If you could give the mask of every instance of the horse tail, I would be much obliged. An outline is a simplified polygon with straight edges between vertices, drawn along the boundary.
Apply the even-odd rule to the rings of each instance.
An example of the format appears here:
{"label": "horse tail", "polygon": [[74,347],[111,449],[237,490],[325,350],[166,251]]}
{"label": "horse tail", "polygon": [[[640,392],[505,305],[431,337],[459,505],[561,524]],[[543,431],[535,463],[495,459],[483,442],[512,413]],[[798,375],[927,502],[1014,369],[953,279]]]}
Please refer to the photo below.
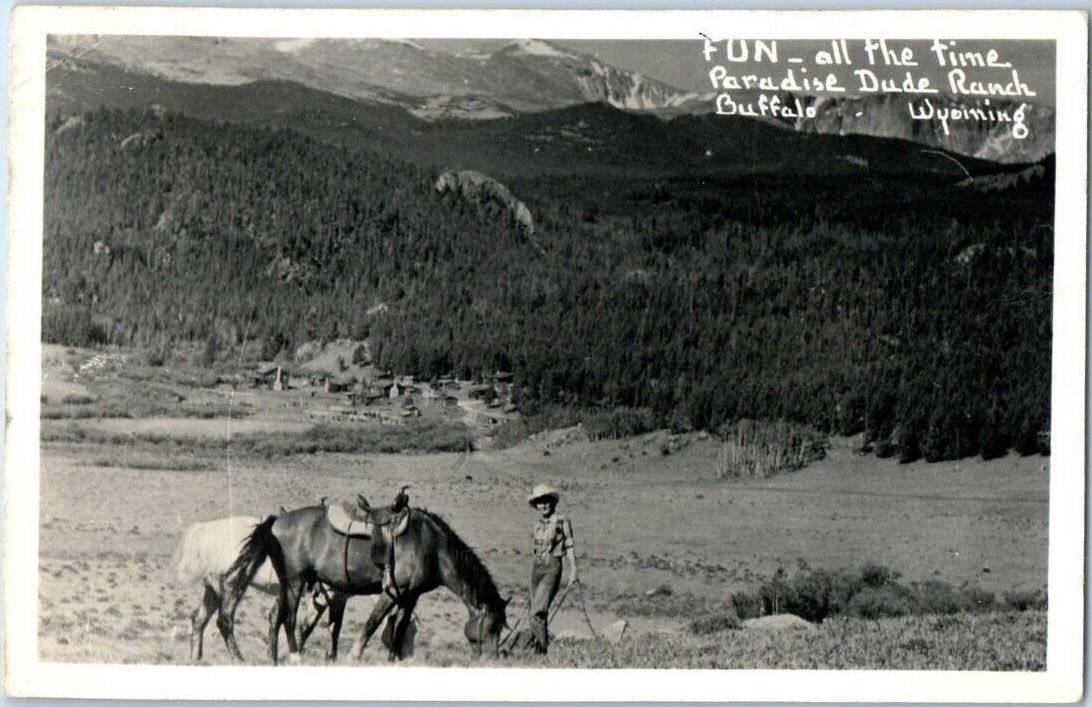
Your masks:
{"label": "horse tail", "polygon": [[272,527],[277,519],[277,515],[271,515],[259,523],[244,541],[239,555],[224,575],[224,583],[229,588],[231,605],[237,604],[258,571],[277,545],[277,540],[272,532]]}

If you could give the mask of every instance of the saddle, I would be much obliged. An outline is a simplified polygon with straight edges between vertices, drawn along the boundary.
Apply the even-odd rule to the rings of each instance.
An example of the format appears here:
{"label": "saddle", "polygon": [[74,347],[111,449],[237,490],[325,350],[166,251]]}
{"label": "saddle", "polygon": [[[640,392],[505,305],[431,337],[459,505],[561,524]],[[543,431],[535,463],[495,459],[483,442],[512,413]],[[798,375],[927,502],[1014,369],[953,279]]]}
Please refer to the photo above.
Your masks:
{"label": "saddle", "polygon": [[371,541],[370,554],[373,563],[379,567],[387,567],[392,561],[394,540],[405,532],[409,525],[411,510],[408,505],[408,499],[402,492],[391,506],[373,508],[362,495],[358,495],[356,502],[348,501],[323,499],[323,504],[326,508],[326,519],[333,530],[345,536],[347,562],[348,543],[350,538],[357,538]]}

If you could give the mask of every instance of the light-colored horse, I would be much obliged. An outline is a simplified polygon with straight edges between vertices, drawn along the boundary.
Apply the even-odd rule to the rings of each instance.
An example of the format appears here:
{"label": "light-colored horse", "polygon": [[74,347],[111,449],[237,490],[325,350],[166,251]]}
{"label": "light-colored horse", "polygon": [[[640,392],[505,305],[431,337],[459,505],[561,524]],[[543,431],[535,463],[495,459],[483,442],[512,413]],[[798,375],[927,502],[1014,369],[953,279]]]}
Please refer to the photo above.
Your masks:
{"label": "light-colored horse", "polygon": [[[186,531],[171,560],[174,577],[180,584],[187,586],[202,585],[203,595],[200,603],[191,614],[190,656],[193,662],[201,661],[203,651],[203,633],[212,616],[221,610],[224,598],[231,587],[225,575],[238,555],[244,542],[262,520],[255,517],[238,516],[192,524]],[[331,645],[327,652],[327,659],[336,659],[338,638],[344,614],[347,595],[317,584],[311,596],[310,609],[311,614],[301,625],[300,642],[302,646],[328,608]],[[250,582],[250,586],[275,598],[268,614],[270,622],[277,621],[279,586],[272,564],[267,560],[258,570]]]}

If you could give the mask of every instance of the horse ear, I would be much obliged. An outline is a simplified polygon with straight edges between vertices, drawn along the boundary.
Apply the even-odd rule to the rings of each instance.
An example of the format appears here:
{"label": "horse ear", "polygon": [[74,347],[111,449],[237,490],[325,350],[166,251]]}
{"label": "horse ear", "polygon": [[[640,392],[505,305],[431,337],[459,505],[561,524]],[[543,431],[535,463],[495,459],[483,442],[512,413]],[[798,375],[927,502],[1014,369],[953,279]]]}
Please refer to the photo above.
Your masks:
{"label": "horse ear", "polygon": [[503,600],[503,602],[505,609],[509,605],[513,598],[511,595],[509,596]]}

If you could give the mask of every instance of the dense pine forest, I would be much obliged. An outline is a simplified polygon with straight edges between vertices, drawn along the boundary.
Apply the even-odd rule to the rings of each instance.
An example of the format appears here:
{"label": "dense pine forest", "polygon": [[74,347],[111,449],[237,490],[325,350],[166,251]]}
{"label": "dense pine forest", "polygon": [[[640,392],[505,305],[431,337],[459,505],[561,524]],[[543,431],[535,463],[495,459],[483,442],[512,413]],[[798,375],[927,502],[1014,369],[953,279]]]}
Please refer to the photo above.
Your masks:
{"label": "dense pine forest", "polygon": [[655,424],[716,431],[739,419],[786,419],[842,435],[863,432],[878,453],[933,460],[1042,451],[1049,443],[1053,234],[1052,170],[1039,182],[999,192],[981,191],[938,176],[855,174],[721,174],[651,177],[555,176],[506,180],[505,184],[535,215],[531,233],[500,206],[436,191],[437,171],[359,149],[351,150],[288,131],[217,124],[155,112],[98,110],[47,125],[44,338],[66,344],[112,343],[161,350],[194,341],[219,356],[246,347],[261,357],[289,356],[303,341],[369,338],[377,365],[426,378],[453,372],[467,378],[500,370],[513,371],[520,405],[529,415],[561,405],[581,409],[626,409]]}

